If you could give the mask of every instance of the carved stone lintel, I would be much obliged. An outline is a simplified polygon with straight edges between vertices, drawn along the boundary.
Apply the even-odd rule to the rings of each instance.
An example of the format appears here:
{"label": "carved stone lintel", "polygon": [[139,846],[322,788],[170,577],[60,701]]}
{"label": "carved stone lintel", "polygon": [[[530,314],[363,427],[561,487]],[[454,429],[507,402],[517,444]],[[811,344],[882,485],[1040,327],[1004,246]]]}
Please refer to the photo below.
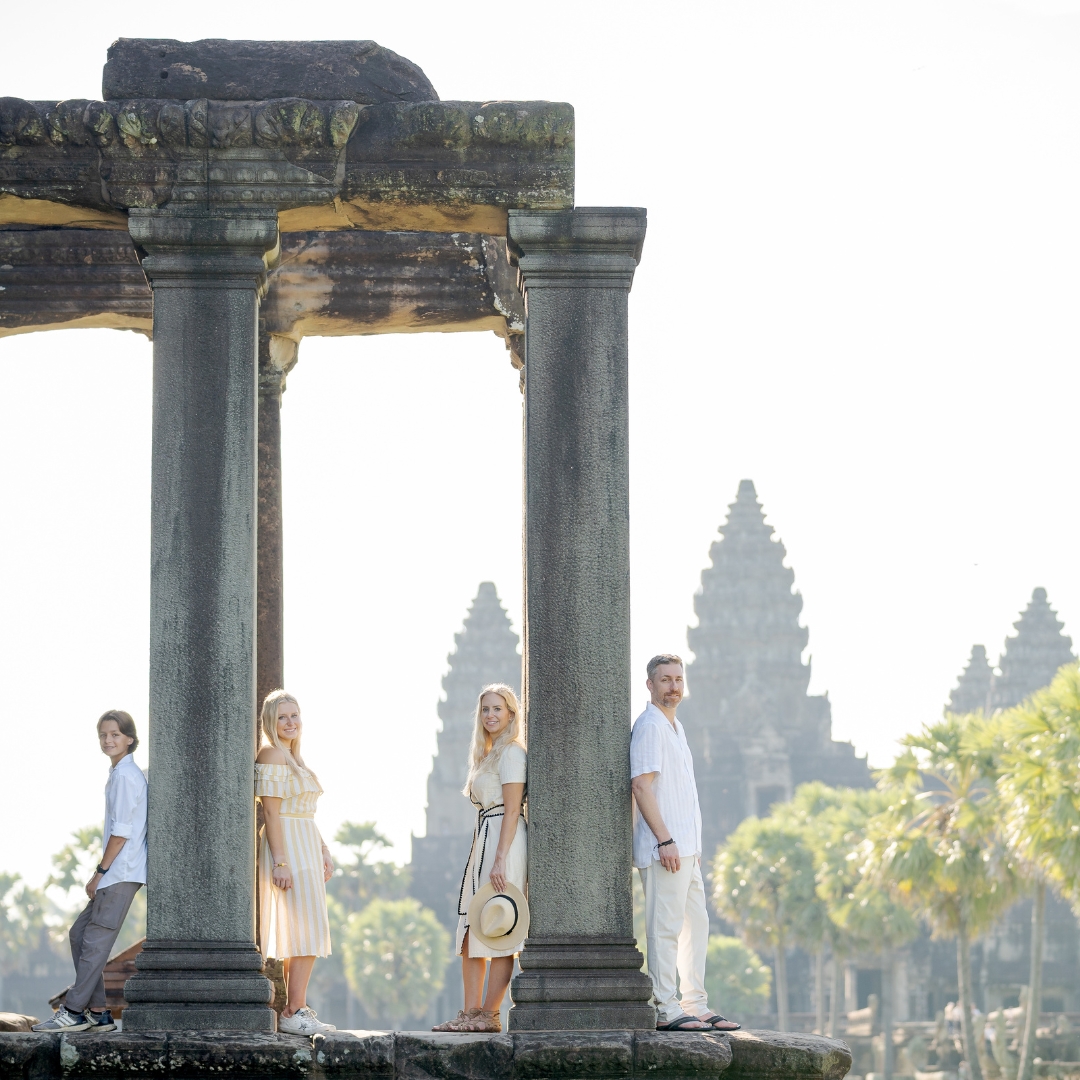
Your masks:
{"label": "carved stone lintel", "polygon": [[[62,207],[76,206],[101,212],[139,208],[190,207],[199,209],[261,207],[283,210],[282,231],[365,228],[505,233],[507,207],[557,208],[573,205],[573,110],[569,105],[545,102],[391,102],[361,107],[354,101],[287,97],[256,101],[137,99],[104,102],[75,100],[50,104],[0,97],[0,223],[60,224],[67,220]],[[57,221],[50,221],[34,202],[57,204]]]}
{"label": "carved stone lintel", "polygon": [[[289,233],[282,235],[280,262],[268,274],[268,294],[260,308],[260,326],[285,348],[282,338],[300,339],[307,334],[336,335],[400,332],[493,330],[514,348],[524,329],[524,303],[502,239],[471,233],[411,233],[350,230],[327,233]],[[152,328],[152,296],[128,233],[88,229],[0,229],[0,337],[37,329],[92,326],[135,329],[149,335]],[[511,360],[520,367],[520,343]]]}

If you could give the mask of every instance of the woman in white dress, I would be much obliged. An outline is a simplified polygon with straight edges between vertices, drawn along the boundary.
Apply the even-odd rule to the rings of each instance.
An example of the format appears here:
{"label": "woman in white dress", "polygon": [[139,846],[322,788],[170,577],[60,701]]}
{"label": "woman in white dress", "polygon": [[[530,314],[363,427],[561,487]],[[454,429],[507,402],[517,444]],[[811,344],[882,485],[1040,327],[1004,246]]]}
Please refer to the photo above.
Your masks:
{"label": "woman in white dress", "polygon": [[264,744],[256,757],[255,793],[261,801],[265,824],[259,852],[260,945],[265,956],[283,959],[288,999],[279,1019],[279,1030],[307,1036],[336,1029],[319,1021],[307,1004],[306,992],[316,957],[331,955],[325,884],[333,872],[333,860],[314,822],[315,807],[322,790],[315,774],[306,767],[300,752],[302,723],[298,701],[284,690],[274,690],[264,699],[261,716]]}
{"label": "woman in white dress", "polygon": [[[488,881],[500,892],[509,882],[525,893],[527,881],[527,847],[526,824],[522,814],[526,776],[526,750],[517,698],[511,688],[498,683],[485,687],[478,699],[474,736],[470,752],[468,778],[463,792],[477,809],[477,823],[459,897],[458,910],[457,952],[461,955],[465,1007],[456,1018],[433,1028],[437,1031],[495,1032],[501,1031],[500,1008],[512,975],[515,951],[498,952],[470,939],[467,914],[471,898]],[[485,974],[488,988],[484,995]]]}

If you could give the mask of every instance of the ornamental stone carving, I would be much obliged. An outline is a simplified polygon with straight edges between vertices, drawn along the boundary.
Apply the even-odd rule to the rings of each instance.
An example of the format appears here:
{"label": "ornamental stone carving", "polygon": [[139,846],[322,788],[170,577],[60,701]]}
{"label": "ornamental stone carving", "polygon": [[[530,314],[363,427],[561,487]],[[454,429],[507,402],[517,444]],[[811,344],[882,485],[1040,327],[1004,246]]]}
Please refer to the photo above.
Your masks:
{"label": "ornamental stone carving", "polygon": [[0,97],[0,223],[69,224],[71,216],[30,214],[6,196],[103,211],[126,211],[134,208],[259,206],[286,211],[304,208],[302,215],[282,221],[282,229],[403,228],[504,233],[508,207],[561,208],[573,203],[573,111],[569,105],[544,102],[392,102],[367,106],[348,100],[310,100],[291,96],[260,101],[137,99],[118,101],[69,100],[53,104]]}

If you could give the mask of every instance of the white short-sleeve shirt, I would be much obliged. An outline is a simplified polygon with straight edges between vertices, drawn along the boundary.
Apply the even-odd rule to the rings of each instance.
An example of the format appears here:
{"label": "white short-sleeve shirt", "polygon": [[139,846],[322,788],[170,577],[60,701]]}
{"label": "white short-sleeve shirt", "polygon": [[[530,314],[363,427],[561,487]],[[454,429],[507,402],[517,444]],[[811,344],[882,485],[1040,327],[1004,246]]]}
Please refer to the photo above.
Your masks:
{"label": "white short-sleeve shirt", "polygon": [[104,888],[122,882],[146,883],[147,867],[147,779],[129,753],[115,766],[111,768],[105,791],[106,807],[103,836],[103,850],[112,836],[126,837],[126,841],[97,887]]}
{"label": "white short-sleeve shirt", "polygon": [[[673,727],[661,710],[651,702],[633,724],[631,743],[631,777],[657,772],[653,787],[661,816],[671,835],[682,858],[702,855],[701,816],[692,757],[681,723],[676,719]],[[633,864],[639,868],[648,867],[659,858],[658,841],[634,803]]]}

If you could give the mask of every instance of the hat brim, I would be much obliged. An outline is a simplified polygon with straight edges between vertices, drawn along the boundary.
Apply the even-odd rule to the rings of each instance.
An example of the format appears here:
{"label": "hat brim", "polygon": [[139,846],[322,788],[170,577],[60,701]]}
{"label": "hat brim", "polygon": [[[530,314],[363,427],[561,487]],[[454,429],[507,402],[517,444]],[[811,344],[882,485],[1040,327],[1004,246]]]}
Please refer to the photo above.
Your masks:
{"label": "hat brim", "polygon": [[[496,890],[489,880],[474,895],[468,906],[466,918],[470,940],[494,952],[519,952],[528,934],[530,915],[527,898],[518,887],[508,881],[504,890]],[[512,902],[517,910],[517,921],[509,933],[498,937],[489,937],[480,929],[480,918],[484,905],[495,896],[504,896]]]}

